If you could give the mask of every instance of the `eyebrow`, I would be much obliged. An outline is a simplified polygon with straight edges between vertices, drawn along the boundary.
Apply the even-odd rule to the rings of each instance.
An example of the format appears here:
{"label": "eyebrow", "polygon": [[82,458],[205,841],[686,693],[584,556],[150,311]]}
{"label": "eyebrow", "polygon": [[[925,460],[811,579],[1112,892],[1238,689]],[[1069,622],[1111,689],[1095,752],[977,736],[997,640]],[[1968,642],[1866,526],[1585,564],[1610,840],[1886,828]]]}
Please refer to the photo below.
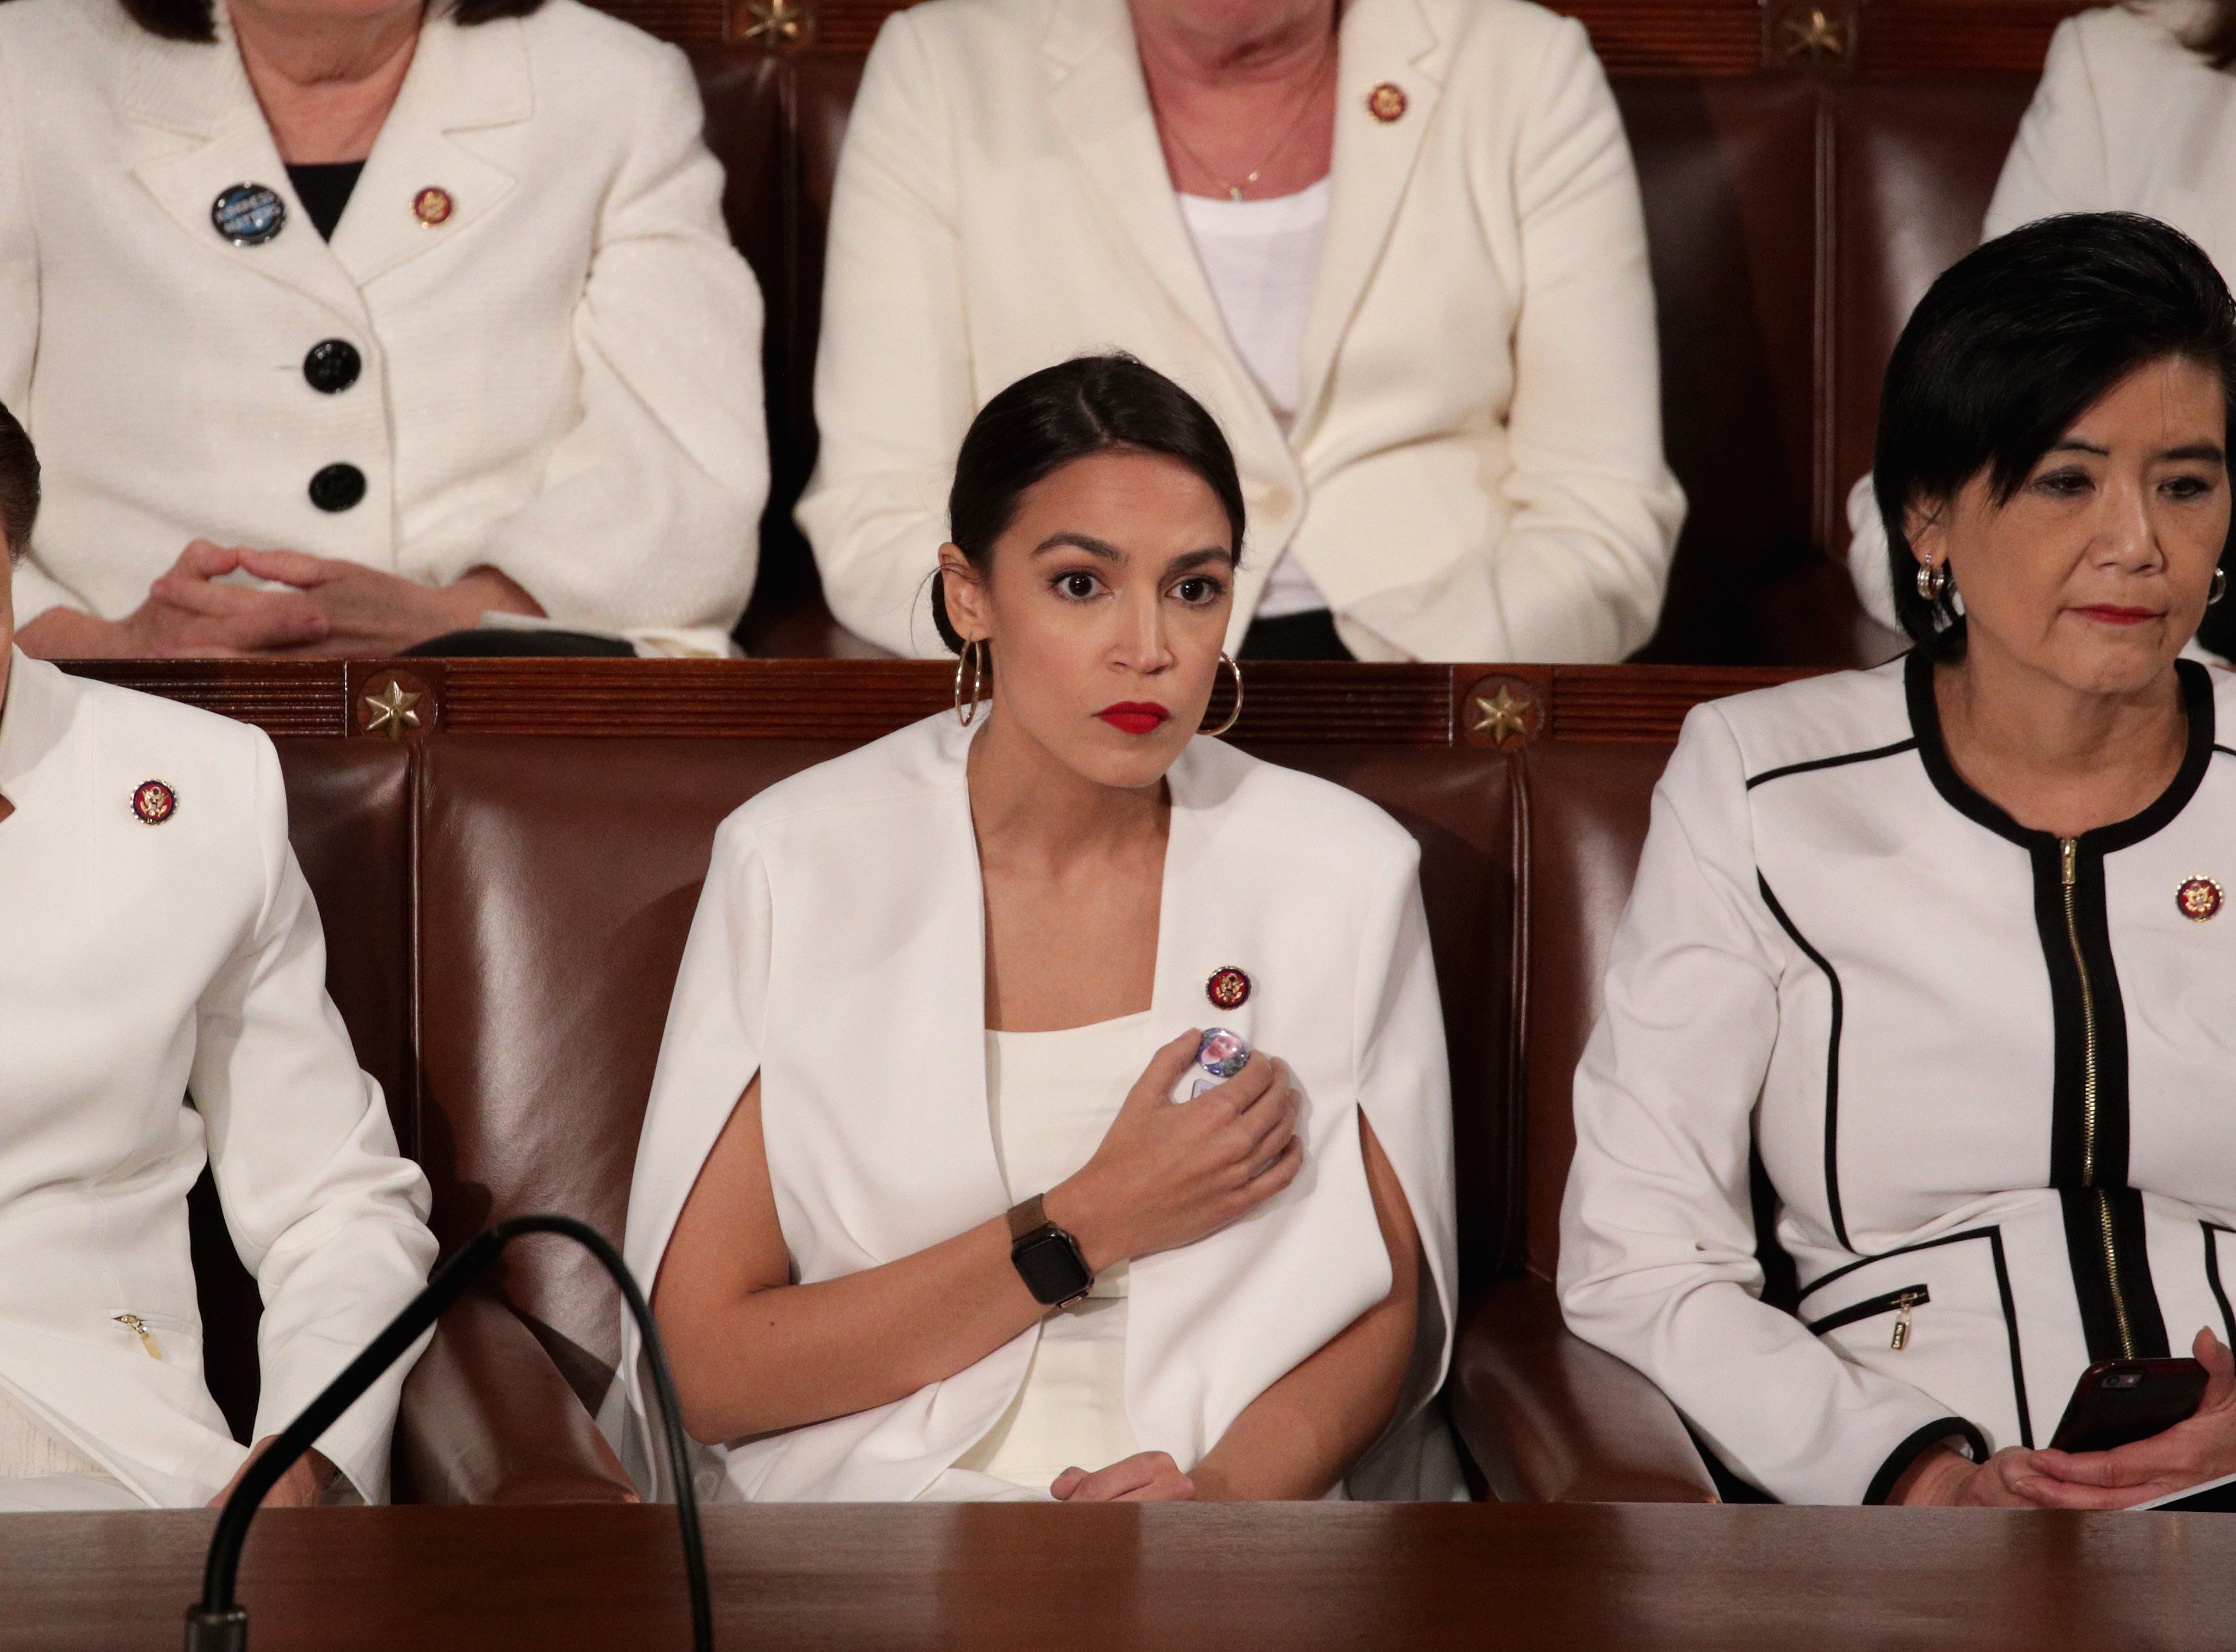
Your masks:
{"label": "eyebrow", "polygon": [[1032,554],[1036,556],[1059,548],[1069,547],[1079,550],[1102,560],[1115,563],[1125,561],[1124,554],[1111,543],[1085,534],[1066,531],[1060,531],[1049,536],[1036,546]]}
{"label": "eyebrow", "polygon": [[[2226,457],[2220,445],[2208,442],[2189,444],[2160,451],[2153,456],[2157,460],[2198,461],[2225,464]],[[2073,438],[2066,438],[2053,444],[2049,452],[2079,452],[2101,457],[2109,457],[2108,448]]]}
{"label": "eyebrow", "polygon": [[[1034,548],[1033,555],[1036,557],[1056,549],[1069,548],[1079,550],[1105,562],[1120,563],[1126,561],[1125,554],[1109,543],[1082,533],[1061,531],[1051,535]],[[1187,571],[1209,563],[1223,562],[1231,565],[1238,560],[1232,552],[1223,548],[1206,548],[1181,555],[1167,564],[1166,573]]]}

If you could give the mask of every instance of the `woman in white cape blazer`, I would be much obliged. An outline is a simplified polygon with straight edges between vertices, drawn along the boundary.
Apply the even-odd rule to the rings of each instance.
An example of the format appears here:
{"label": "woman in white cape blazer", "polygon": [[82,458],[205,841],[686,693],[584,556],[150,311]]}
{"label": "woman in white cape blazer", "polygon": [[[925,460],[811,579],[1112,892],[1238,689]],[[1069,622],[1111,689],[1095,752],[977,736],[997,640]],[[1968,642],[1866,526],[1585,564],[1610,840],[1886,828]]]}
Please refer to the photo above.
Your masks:
{"label": "woman in white cape blazer", "polygon": [[[1341,20],[1331,215],[1303,346],[1300,411],[1286,437],[1236,351],[1185,226],[1163,157],[1124,0],[931,0],[884,23],[851,116],[833,200],[816,392],[821,457],[799,512],[835,615],[858,635],[904,655],[939,651],[924,591],[944,532],[941,508],[959,439],[978,406],[1020,376],[1082,353],[1122,348],[1183,384],[1209,408],[1233,444],[1252,525],[1227,638],[1237,648],[1274,563],[1292,554],[1330,602],[1344,643],[1361,658],[1617,661],[1645,642],[1657,618],[1684,499],[1662,457],[1654,306],[1636,180],[1616,106],[1582,25],[1521,0],[1351,0]],[[1371,115],[1369,94],[1386,84],[1404,95],[1398,119]]]}
{"label": "woman in white cape blazer", "polygon": [[[1353,1496],[1449,1497],[1459,1484],[1450,1439],[1426,1405],[1449,1356],[1456,1266],[1449,1078],[1437,991],[1417,878],[1417,845],[1383,812],[1342,788],[1197,738],[1167,773],[1172,808],[1150,1021],[1156,1043],[1213,1019],[1290,1063],[1302,1096],[1303,1174],[1253,1214],[1194,1245],[1133,1261],[1126,1363],[1127,1407],[1139,1443],[1190,1469],[1254,1398],[1390,1292],[1392,1280],[1365,1179],[1358,1123],[1362,1108],[1403,1186],[1427,1262],[1421,1347],[1395,1422],[1348,1480]],[[972,734],[943,714],[770,787],[721,827],[681,967],[637,1161],[625,1243],[629,1267],[649,1288],[702,1163],[757,1070],[770,1178],[798,1282],[842,1276],[923,1250],[1009,1208],[989,1122],[985,1068],[982,885],[964,766]],[[1026,1377],[1038,1326],[971,1367],[879,1407],[700,1453],[700,1494],[755,1500],[908,1500],[922,1492],[994,1426]],[[640,1484],[668,1495],[638,1341],[631,1326],[608,1426]],[[1232,964],[1256,984],[1240,1009],[1211,1011],[1204,984]]]}

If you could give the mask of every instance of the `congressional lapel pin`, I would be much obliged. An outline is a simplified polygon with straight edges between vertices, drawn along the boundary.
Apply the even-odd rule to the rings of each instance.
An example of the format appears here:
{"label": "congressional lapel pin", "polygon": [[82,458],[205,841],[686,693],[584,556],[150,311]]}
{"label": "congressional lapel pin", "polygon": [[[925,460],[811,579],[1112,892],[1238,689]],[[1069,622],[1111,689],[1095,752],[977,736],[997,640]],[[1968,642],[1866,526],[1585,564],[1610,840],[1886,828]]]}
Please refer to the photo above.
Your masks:
{"label": "congressional lapel pin", "polygon": [[144,825],[159,826],[172,819],[177,809],[176,794],[171,787],[161,780],[150,780],[142,782],[133,793],[132,807],[135,818]]}
{"label": "congressional lapel pin", "polygon": [[1212,1004],[1221,1010],[1231,1010],[1241,1006],[1250,997],[1253,983],[1246,972],[1233,966],[1226,966],[1216,971],[1207,982],[1207,995]]}
{"label": "congressional lapel pin", "polygon": [[1366,102],[1369,112],[1378,121],[1384,123],[1395,122],[1404,115],[1409,106],[1406,93],[1393,82],[1384,82],[1374,87],[1368,95]]}
{"label": "congressional lapel pin", "polygon": [[454,214],[455,204],[448,191],[438,187],[429,187],[419,191],[413,200],[413,209],[416,218],[423,227],[431,228],[440,227]]}
{"label": "congressional lapel pin", "polygon": [[216,230],[234,246],[246,247],[266,243],[280,233],[286,218],[286,204],[273,190],[265,185],[244,182],[226,188],[214,200],[210,214]]}
{"label": "congressional lapel pin", "polygon": [[2178,906],[2183,916],[2195,922],[2207,921],[2216,916],[2224,904],[2224,892],[2219,883],[2210,877],[2200,875],[2189,878],[2179,886],[2176,898]]}

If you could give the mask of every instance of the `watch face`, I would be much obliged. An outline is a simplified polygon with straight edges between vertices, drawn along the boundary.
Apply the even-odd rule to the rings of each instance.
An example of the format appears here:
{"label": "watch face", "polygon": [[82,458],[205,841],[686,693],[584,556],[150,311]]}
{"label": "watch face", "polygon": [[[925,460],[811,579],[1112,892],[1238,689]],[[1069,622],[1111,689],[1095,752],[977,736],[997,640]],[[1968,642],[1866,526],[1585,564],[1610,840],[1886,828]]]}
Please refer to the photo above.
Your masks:
{"label": "watch face", "polygon": [[1069,1301],[1088,1291],[1093,1278],[1069,1236],[1052,1227],[1029,1235],[1013,1248],[1013,1261],[1037,1301],[1053,1306]]}

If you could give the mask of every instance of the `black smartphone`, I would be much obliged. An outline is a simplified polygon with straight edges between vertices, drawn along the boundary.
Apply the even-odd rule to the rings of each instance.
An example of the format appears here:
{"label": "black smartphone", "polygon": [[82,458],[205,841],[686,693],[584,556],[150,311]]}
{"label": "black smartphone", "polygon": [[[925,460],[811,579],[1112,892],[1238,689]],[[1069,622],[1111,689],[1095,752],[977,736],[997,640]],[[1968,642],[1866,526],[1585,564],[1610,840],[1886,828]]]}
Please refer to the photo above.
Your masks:
{"label": "black smartphone", "polygon": [[2195,1414],[2206,1385],[2206,1374],[2198,1360],[2184,1358],[2106,1360],[2090,1365],[2081,1375],[2050,1443],[2052,1449],[2073,1452],[2106,1451],[2154,1436]]}

